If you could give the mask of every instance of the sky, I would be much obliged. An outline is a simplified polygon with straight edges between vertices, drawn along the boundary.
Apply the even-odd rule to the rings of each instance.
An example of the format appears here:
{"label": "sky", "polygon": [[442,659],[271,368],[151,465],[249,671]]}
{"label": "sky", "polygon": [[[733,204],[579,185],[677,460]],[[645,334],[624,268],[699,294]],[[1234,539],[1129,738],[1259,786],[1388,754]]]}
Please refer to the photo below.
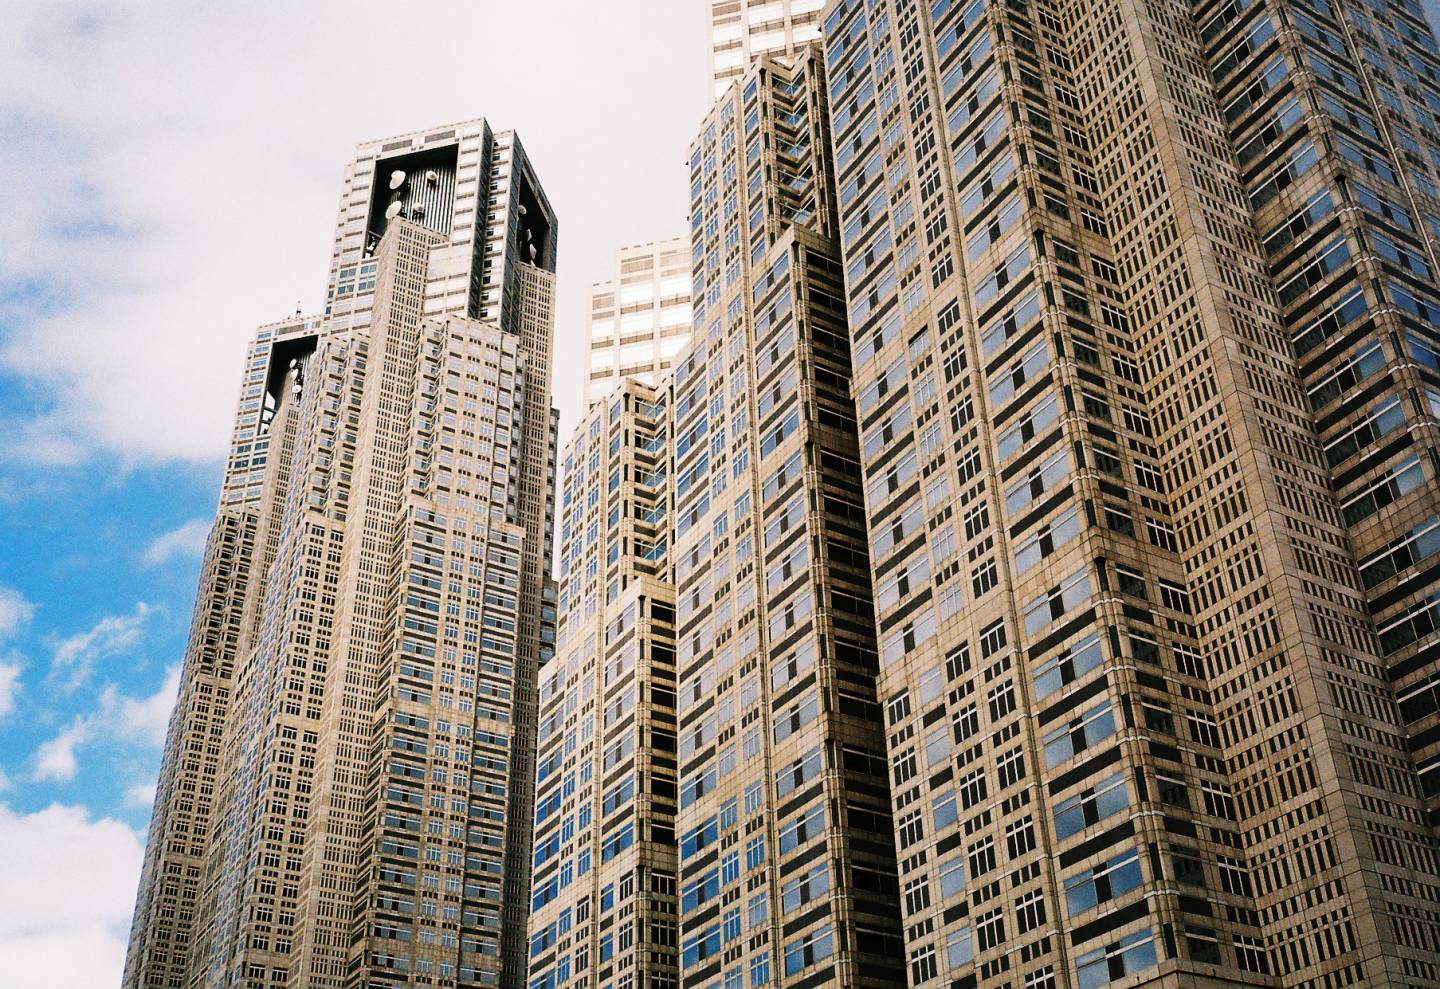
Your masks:
{"label": "sky", "polygon": [[343,166],[361,141],[479,116],[520,134],[560,220],[555,389],[564,438],[580,409],[591,283],[613,276],[619,247],[686,233],[687,148],[708,106],[706,5],[698,0],[393,2],[260,0],[238,2],[0,0],[0,174],[9,190],[0,209],[0,844],[8,864],[0,874],[0,908],[0,953],[8,978],[28,989],[95,989],[118,985],[160,752],[178,678],[202,548],[214,507],[246,343],[257,325],[321,306]]}

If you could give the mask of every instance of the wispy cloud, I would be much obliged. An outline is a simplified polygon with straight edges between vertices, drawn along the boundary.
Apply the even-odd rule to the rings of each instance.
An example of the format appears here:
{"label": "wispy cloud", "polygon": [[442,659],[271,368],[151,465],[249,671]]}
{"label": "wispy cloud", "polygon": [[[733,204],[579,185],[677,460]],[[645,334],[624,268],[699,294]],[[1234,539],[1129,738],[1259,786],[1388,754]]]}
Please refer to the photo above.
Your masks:
{"label": "wispy cloud", "polygon": [[157,788],[154,782],[133,784],[126,789],[124,800],[126,808],[136,810],[150,810],[154,804]]}
{"label": "wispy cloud", "polygon": [[164,682],[153,694],[138,697],[125,694],[112,684],[105,687],[94,710],[76,717],[54,736],[39,745],[34,754],[32,779],[36,782],[70,782],[80,772],[80,749],[102,741],[111,747],[119,743],[157,749],[164,742],[171,712],[178,694],[181,668],[177,665],[169,668]]}
{"label": "wispy cloud", "polygon": [[146,621],[156,609],[141,601],[130,614],[106,616],[88,629],[63,638],[52,640],[52,654],[49,678],[67,691],[73,690],[86,681],[100,661],[133,649],[140,643]]}
{"label": "wispy cloud", "polygon": [[78,773],[79,767],[76,749],[89,736],[89,728],[84,718],[76,718],[71,724],[54,737],[42,743],[35,753],[33,780],[37,782],[70,782]]}
{"label": "wispy cloud", "polygon": [[19,679],[22,671],[18,662],[8,662],[0,659],[0,719],[4,718],[14,711],[16,698],[20,690]]}
{"label": "wispy cloud", "polygon": [[142,858],[142,840],[124,823],[111,819],[94,819],[84,807],[54,805],[27,815],[0,804],[0,848],[5,848],[6,866],[0,873],[0,901],[15,908],[0,910],[0,958],[4,959],[6,983],[33,989],[80,989],[116,985],[123,962],[127,935]]}
{"label": "wispy cloud", "polygon": [[18,634],[29,623],[35,612],[35,605],[31,602],[19,591],[13,588],[0,586],[0,643]]}
{"label": "wispy cloud", "polygon": [[170,715],[179,691],[181,667],[177,664],[169,667],[164,682],[153,694],[138,698],[125,695],[112,686],[103,692],[97,717],[99,724],[115,737],[126,741],[157,747],[164,743]]}
{"label": "wispy cloud", "polygon": [[[16,589],[0,585],[0,647],[17,636],[30,623],[35,611],[35,605]],[[17,697],[21,688],[20,681],[23,665],[21,656],[12,649],[0,650],[0,720],[14,712]]]}
{"label": "wispy cloud", "polygon": [[202,553],[211,528],[209,520],[201,518],[189,521],[152,539],[143,553],[143,561],[147,566],[154,567],[163,565],[176,559],[197,556]]}

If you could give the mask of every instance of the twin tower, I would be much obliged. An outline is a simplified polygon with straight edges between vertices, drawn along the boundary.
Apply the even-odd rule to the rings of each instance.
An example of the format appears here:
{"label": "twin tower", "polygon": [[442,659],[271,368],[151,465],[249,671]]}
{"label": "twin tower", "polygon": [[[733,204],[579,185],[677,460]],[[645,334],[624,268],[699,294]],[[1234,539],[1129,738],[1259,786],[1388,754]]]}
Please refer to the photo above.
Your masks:
{"label": "twin tower", "polygon": [[1097,0],[718,0],[712,5],[714,104],[691,147],[689,244],[631,253],[596,295],[592,400],[560,455],[551,379],[557,222],[519,139],[476,121],[363,145],[345,175],[324,312],[262,327],[252,344],[156,800],[124,983],[126,989],[478,986],[506,989],[987,989],[1432,987],[1440,984],[1440,177],[1440,51],[1415,0]]}

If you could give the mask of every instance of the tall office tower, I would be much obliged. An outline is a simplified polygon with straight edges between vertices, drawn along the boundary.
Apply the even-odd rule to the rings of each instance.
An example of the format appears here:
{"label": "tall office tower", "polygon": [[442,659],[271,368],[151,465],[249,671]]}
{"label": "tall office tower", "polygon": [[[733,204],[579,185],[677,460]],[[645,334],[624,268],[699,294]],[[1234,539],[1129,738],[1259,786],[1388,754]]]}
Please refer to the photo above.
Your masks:
{"label": "tall office tower", "polygon": [[717,98],[723,95],[730,84],[744,76],[755,59],[763,55],[795,55],[820,39],[820,13],[825,0],[711,0],[711,60],[713,95]]}
{"label": "tall office tower", "polygon": [[626,377],[654,385],[689,341],[691,323],[688,239],[678,238],[623,248],[620,253],[618,278],[592,285],[588,374],[585,395],[586,407],[612,394]]}
{"label": "tall office tower", "polygon": [[220,763],[221,736],[229,707],[238,652],[246,637],[264,567],[256,567],[257,533],[263,531],[262,516],[268,505],[265,482],[278,406],[295,382],[290,363],[311,350],[319,325],[318,317],[301,317],[261,327],[247,350],[245,372],[221,488],[220,505],[203,553],[200,579],[184,663],[185,673],[167,734],[123,980],[124,987],[184,985],[211,824]]}
{"label": "tall office tower", "polygon": [[633,379],[623,379],[614,393],[589,407],[564,455],[564,489],[560,504],[561,550],[557,571],[559,618],[557,658],[541,672],[537,798],[530,945],[530,989],[581,985],[660,989],[677,987],[676,844],[676,687],[673,585],[669,582],[668,447],[663,392]]}
{"label": "tall office tower", "polygon": [[825,14],[825,45],[872,552],[910,984],[993,986],[1435,986],[1440,865],[1415,762],[1434,758],[1433,517],[1436,513],[1435,242],[1433,110],[1440,107],[1436,49],[1414,3],[1049,2],[1014,4],[832,0]]}
{"label": "tall office tower", "polygon": [[677,814],[681,981],[682,985],[900,986],[899,926],[883,735],[874,689],[876,657],[858,455],[849,390],[849,359],[819,48],[806,47],[793,57],[762,56],[714,106],[692,147],[690,166],[695,340],[673,369],[667,403],[671,465],[680,785]]}
{"label": "tall office tower", "polygon": [[[225,498],[255,503],[247,589],[236,627],[228,709],[220,726],[205,858],[177,906],[193,927],[188,944],[171,951],[163,977],[131,959],[126,985],[361,987],[410,984],[517,986],[523,983],[536,668],[552,651],[554,611],[547,583],[555,416],[548,399],[555,221],[517,138],[475,121],[362,146],[346,176],[325,316],[260,336],[251,358]],[[149,909],[159,868],[147,869],[132,943],[141,951],[170,915]],[[168,759],[156,817],[167,818],[177,760]],[[206,673],[193,640],[181,694]],[[213,612],[208,581],[196,611]]]}

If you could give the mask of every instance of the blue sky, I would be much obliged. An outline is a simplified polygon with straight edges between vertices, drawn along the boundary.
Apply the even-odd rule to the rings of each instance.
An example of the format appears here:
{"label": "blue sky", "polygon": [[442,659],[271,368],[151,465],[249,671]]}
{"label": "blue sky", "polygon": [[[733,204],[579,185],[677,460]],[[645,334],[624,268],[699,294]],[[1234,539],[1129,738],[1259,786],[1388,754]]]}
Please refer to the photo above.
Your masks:
{"label": "blue sky", "polygon": [[[578,410],[591,283],[613,277],[619,247],[685,233],[688,146],[708,104],[706,3],[632,0],[618,7],[579,0],[431,4],[425,14],[445,21],[445,30],[394,30],[395,6],[383,0],[253,0],[245,4],[196,4],[181,0],[7,0],[0,38],[0,174],[9,186],[0,219],[0,843],[0,903],[28,902],[26,912],[0,910],[0,952],[9,978],[29,989],[93,989],[118,984],[156,771],[188,628],[201,549],[213,510],[245,344],[257,326],[321,304],[343,165],[359,141],[477,116],[519,131],[561,219],[555,387],[564,433]],[[424,63],[428,91],[390,85],[393,72],[356,69]],[[632,110],[651,118],[644,128],[624,127]]]}
{"label": "blue sky", "polygon": [[[0,923],[0,954],[37,977],[22,984],[55,987],[116,985],[156,768],[186,634],[204,515],[212,505],[217,467],[203,464],[124,468],[101,460],[79,467],[0,466],[0,842],[14,866],[0,884],[6,902],[39,896],[40,909]],[[24,385],[9,374],[0,378],[7,406]]]}
{"label": "blue sky", "polygon": [[[139,829],[149,816],[145,790],[152,781],[164,704],[155,703],[183,651],[198,560],[217,477],[214,464],[166,469],[121,469],[90,483],[88,470],[0,471],[0,557],[5,561],[0,582],[0,632],[3,636],[0,710],[12,709],[0,731],[0,768],[7,781],[0,797],[13,808],[30,812],[57,800],[80,800],[97,814],[115,816]],[[152,701],[147,724],[119,724],[125,705]],[[13,388],[13,378],[0,376],[0,391]],[[76,717],[95,722],[75,732]],[[73,738],[74,769],[65,757]]]}
{"label": "blue sky", "polygon": [[[567,339],[584,340],[589,282],[610,277],[619,246],[684,231],[685,148],[705,106],[703,4],[677,18],[664,0],[635,5],[631,23],[599,14],[590,4],[487,5],[488,22],[457,9],[457,36],[481,30],[518,37],[544,32],[577,74],[594,80],[590,104],[573,99],[574,78],[547,78],[525,53],[436,75],[434,105],[421,106],[376,79],[336,101],[331,72],[387,15],[387,4],[344,4],[347,26],[274,0],[235,11],[201,10],[183,3],[14,1],[0,43],[0,173],[35,191],[0,212],[0,240],[24,249],[0,251],[0,658],[0,801],[14,812],[31,813],[58,800],[142,830],[149,814],[142,798],[158,763],[156,710],[183,652],[201,549],[214,504],[244,344],[257,325],[319,303],[341,169],[358,140],[484,113],[496,127],[517,126],[562,214],[562,288],[556,392],[567,418],[581,368]],[[635,159],[612,161],[612,174],[569,153],[570,138],[596,139],[593,104],[641,95],[670,125],[629,141]],[[641,23],[669,24],[684,42],[658,58]],[[690,77],[671,107],[655,91],[655,74],[680,75]],[[296,92],[312,95],[278,115],[274,109]],[[624,193],[609,200],[592,194],[601,183]]]}

